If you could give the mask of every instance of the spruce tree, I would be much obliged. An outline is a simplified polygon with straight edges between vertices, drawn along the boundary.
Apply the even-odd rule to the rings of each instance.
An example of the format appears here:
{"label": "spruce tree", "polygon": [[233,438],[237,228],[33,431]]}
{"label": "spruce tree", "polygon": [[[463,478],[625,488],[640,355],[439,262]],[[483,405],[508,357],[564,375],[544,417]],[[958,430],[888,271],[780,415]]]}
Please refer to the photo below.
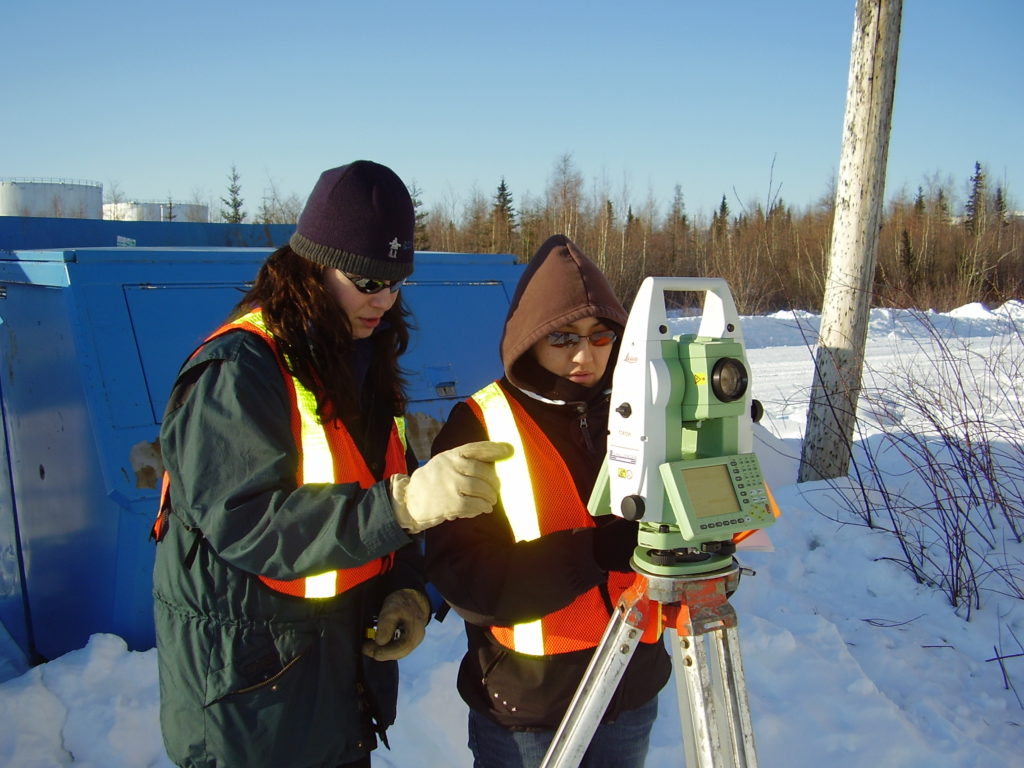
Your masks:
{"label": "spruce tree", "polygon": [[1001,225],[1006,225],[1008,222],[1008,208],[1003,187],[1000,185],[996,187],[993,203],[993,210],[996,216],[997,222]]}
{"label": "spruce tree", "polygon": [[976,162],[974,174],[970,180],[971,191],[965,207],[965,225],[969,233],[976,234],[981,232],[984,226],[986,191],[986,182],[985,175],[979,162]]}
{"label": "spruce tree", "polygon": [[513,204],[513,197],[503,176],[496,192],[491,211],[492,225],[492,251],[496,253],[511,251],[513,236],[515,229],[515,217],[516,213]]}
{"label": "spruce tree", "polygon": [[246,217],[246,213],[242,211],[243,200],[240,196],[241,189],[240,182],[240,178],[234,163],[229,174],[228,198],[221,198],[222,203],[227,207],[221,209],[221,215],[225,222],[230,223],[242,223]]}
{"label": "spruce tree", "polygon": [[926,211],[926,206],[923,188],[919,185],[913,206],[913,210],[916,217],[922,217]]}
{"label": "spruce tree", "polygon": [[717,212],[713,214],[712,223],[713,232],[716,239],[720,239],[725,236],[728,230],[730,209],[727,203],[726,197],[724,193],[721,202]]}
{"label": "spruce tree", "polygon": [[908,278],[912,285],[915,281],[917,268],[917,261],[910,234],[906,228],[903,228],[899,245],[898,250],[899,257],[908,274]]}
{"label": "spruce tree", "polygon": [[419,251],[427,251],[431,249],[427,220],[429,216],[429,212],[424,210],[421,197],[421,192],[417,184],[414,181],[409,188],[410,195],[413,205],[415,214],[414,235],[414,250]]}
{"label": "spruce tree", "polygon": [[936,195],[935,206],[937,216],[940,223],[945,224],[950,223],[950,214],[949,205],[944,190],[939,188]]}

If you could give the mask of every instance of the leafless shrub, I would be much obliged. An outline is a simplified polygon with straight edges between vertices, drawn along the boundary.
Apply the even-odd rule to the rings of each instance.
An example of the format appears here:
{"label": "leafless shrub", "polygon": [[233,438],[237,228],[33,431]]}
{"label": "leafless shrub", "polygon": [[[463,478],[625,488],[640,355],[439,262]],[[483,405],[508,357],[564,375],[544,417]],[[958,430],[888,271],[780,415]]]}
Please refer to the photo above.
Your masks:
{"label": "leafless shrub", "polygon": [[986,590],[1024,600],[1024,446],[1019,433],[1024,420],[1024,346],[1020,327],[982,351],[955,337],[944,335],[922,314],[916,318],[928,332],[915,351],[883,370],[865,368],[865,380],[873,383],[862,391],[858,429],[866,436],[869,420],[872,434],[857,442],[853,472],[853,493],[844,495],[852,510],[868,526],[889,531],[899,542],[901,555],[894,559],[919,581],[942,590],[959,613],[969,620]]}

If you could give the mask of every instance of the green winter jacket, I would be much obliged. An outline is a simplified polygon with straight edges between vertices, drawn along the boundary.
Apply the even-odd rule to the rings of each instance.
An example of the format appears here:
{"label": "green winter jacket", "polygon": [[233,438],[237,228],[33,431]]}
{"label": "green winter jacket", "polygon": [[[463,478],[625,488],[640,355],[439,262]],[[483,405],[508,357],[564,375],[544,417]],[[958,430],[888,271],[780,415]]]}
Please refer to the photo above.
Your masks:
{"label": "green winter jacket", "polygon": [[[284,381],[270,347],[254,334],[236,330],[207,343],[179,372],[160,433],[163,461],[171,479],[171,514],[166,534],[157,546],[154,589],[163,742],[171,759],[180,766],[284,767],[333,766],[359,759],[376,746],[376,735],[394,721],[398,679],[397,662],[374,662],[359,651],[367,629],[388,592],[407,587],[423,589],[417,544],[396,524],[385,482],[363,490],[356,484],[296,484],[297,450],[289,423],[289,405]],[[333,598],[308,600],[286,596],[267,588],[255,574],[288,580],[362,564],[397,550],[394,569]]]}

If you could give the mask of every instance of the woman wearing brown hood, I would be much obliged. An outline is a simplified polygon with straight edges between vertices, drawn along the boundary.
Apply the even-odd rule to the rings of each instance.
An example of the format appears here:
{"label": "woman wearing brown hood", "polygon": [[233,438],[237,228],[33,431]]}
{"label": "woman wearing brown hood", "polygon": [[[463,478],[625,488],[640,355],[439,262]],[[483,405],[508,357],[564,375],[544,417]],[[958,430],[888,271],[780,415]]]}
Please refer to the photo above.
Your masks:
{"label": "woman wearing brown hood", "polygon": [[[636,524],[615,517],[592,518],[585,508],[605,453],[612,370],[627,315],[602,273],[567,237],[557,234],[543,243],[523,274],[510,306],[500,347],[505,376],[456,406],[432,446],[435,453],[480,440],[510,441],[516,448],[512,459],[497,463],[502,495],[492,515],[445,523],[425,533],[428,577],[464,620],[469,645],[458,675],[458,691],[469,706],[469,744],[476,768],[522,768],[539,765],[606,627],[619,594],[634,578],[628,561],[636,544]],[[638,646],[581,764],[589,767],[640,768],[644,763],[650,731],[657,713],[657,695],[670,676],[670,659],[661,640]]]}

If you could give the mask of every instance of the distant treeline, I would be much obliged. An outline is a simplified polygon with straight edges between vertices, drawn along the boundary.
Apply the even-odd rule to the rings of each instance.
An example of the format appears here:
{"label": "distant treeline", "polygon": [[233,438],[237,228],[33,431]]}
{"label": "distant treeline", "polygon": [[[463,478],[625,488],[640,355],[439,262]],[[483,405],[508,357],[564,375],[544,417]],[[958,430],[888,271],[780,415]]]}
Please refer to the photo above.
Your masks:
{"label": "distant treeline", "polygon": [[[784,309],[821,310],[833,218],[834,195],[826,194],[817,202],[798,211],[778,197],[732,210],[725,196],[709,220],[688,215],[680,186],[666,208],[652,198],[638,205],[602,192],[585,192],[583,178],[568,154],[559,159],[543,196],[516,201],[503,178],[492,197],[477,192],[457,211],[454,204],[425,209],[416,186],[412,190],[417,209],[417,250],[511,253],[526,261],[545,238],[557,232],[569,236],[603,268],[620,296],[628,302],[646,275],[721,277],[727,280],[742,314],[761,314]],[[951,183],[931,181],[913,194],[902,193],[890,199],[884,214],[872,305],[945,311],[977,300],[992,306],[1024,295],[1024,218],[1008,209],[1006,189],[989,184],[984,168],[977,163],[967,185],[967,201],[957,205]]]}

